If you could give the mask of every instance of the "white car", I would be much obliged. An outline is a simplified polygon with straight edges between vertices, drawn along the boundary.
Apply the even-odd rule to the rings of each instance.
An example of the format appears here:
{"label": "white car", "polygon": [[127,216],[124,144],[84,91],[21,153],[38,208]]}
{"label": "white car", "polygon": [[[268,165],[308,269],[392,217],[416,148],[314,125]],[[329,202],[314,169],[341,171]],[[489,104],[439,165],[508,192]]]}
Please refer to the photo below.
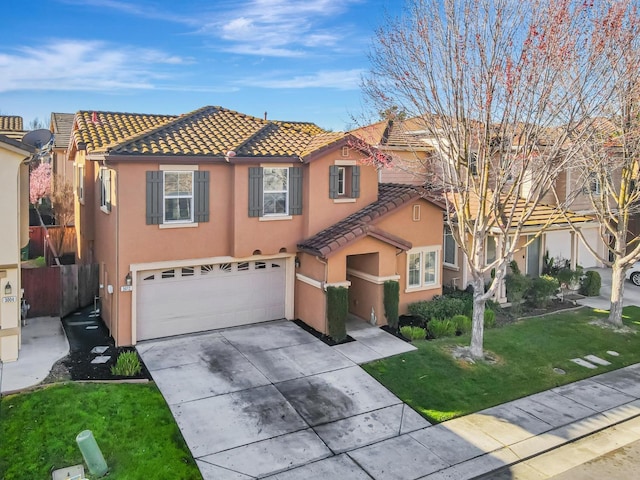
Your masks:
{"label": "white car", "polygon": [[637,262],[634,264],[627,270],[626,274],[626,278],[631,280],[635,286],[640,286],[640,262]]}

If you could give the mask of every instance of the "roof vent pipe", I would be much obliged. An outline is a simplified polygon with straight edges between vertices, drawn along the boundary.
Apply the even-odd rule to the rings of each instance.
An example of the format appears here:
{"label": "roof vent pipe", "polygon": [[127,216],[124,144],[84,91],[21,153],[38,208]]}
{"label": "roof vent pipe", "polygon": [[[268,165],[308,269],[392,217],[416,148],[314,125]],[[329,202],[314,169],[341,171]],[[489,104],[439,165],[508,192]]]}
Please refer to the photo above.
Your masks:
{"label": "roof vent pipe", "polygon": [[265,110],[264,115],[264,120],[267,121],[267,113]]}

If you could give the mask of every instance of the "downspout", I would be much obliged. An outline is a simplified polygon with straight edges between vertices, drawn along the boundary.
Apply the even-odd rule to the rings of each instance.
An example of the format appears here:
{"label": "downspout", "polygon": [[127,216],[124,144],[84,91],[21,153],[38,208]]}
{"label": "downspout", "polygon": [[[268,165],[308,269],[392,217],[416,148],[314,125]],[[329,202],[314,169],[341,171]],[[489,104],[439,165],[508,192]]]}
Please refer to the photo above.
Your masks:
{"label": "downspout", "polygon": [[[114,210],[116,214],[115,219],[116,226],[115,230],[116,274],[116,287],[120,284],[120,280],[119,249],[119,207]],[[116,347],[120,345],[119,336],[119,315],[120,295],[121,291],[119,289],[116,293],[118,299],[117,306],[115,310],[115,320],[113,317],[113,307],[112,310],[113,329],[115,336]],[[116,198],[119,191],[118,185],[119,175],[114,171],[116,174],[114,193]],[[107,166],[105,160],[104,162],[105,167]],[[112,203],[112,211],[113,209],[113,201]],[[111,182],[110,187],[111,189]]]}

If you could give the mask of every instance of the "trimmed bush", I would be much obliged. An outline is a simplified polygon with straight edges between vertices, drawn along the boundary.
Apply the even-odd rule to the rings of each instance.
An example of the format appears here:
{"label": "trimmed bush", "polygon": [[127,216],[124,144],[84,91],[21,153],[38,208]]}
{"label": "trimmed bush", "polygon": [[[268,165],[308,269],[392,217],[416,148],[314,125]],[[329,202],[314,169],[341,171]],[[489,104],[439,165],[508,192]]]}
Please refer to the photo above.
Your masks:
{"label": "trimmed bush", "polygon": [[397,331],[398,325],[399,315],[399,282],[390,280],[384,282],[383,289],[384,287],[384,299],[383,299],[385,314],[389,328]]}
{"label": "trimmed bush", "polygon": [[487,329],[492,328],[495,326],[496,316],[495,312],[493,310],[489,309],[485,309],[484,314],[484,328]]}
{"label": "trimmed bush", "polygon": [[427,325],[428,330],[432,338],[439,338],[446,337],[455,336],[456,332],[456,325],[451,319],[443,320],[434,319],[429,321]]}
{"label": "trimmed bush", "polygon": [[586,296],[597,296],[600,294],[601,282],[601,278],[600,274],[596,271],[587,271],[584,277],[580,281],[580,286],[579,293]]}
{"label": "trimmed bush", "polygon": [[415,326],[405,326],[400,329],[401,334],[406,338],[412,341],[417,340],[424,340],[426,337],[426,331],[424,328]]}
{"label": "trimmed bush", "polygon": [[511,310],[514,314],[518,314],[520,311],[520,305],[526,293],[529,288],[531,279],[515,272],[506,275],[505,278],[506,292],[508,301],[512,304]]}
{"label": "trimmed bush", "polygon": [[465,300],[453,297],[444,297],[440,296],[428,301],[416,302],[408,305],[409,314],[420,316],[426,321],[433,319],[440,320],[449,319],[456,315],[464,314],[466,306]]}
{"label": "trimmed bush", "polygon": [[471,331],[472,326],[472,322],[471,318],[465,315],[455,315],[451,320],[455,323],[457,332],[461,334],[465,334]]}
{"label": "trimmed bush", "polygon": [[327,309],[328,331],[329,336],[336,342],[341,342],[345,340],[347,336],[346,327],[346,321],[348,314],[348,289],[344,287],[330,287],[327,287],[326,298],[327,296]]}
{"label": "trimmed bush", "polygon": [[559,283],[557,279],[547,275],[543,275],[539,277],[531,279],[529,288],[525,295],[528,303],[536,307],[541,307],[543,308],[548,306],[550,298],[557,290],[559,286]]}

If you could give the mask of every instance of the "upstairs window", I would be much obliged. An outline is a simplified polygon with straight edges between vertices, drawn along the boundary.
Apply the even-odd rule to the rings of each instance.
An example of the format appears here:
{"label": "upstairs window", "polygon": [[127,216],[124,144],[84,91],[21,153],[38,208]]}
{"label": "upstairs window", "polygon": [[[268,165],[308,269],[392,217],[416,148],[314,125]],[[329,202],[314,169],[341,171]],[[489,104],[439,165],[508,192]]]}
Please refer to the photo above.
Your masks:
{"label": "upstairs window", "polygon": [[100,206],[101,210],[107,213],[111,211],[111,171],[106,168],[100,168],[99,173],[100,195]]}
{"label": "upstairs window", "polygon": [[164,219],[164,223],[175,222],[193,222],[193,172],[180,172],[164,171]]}
{"label": "upstairs window", "polygon": [[263,203],[264,209],[263,216],[274,215],[289,215],[288,174],[288,168],[263,168]]}
{"label": "upstairs window", "polygon": [[146,172],[146,223],[151,225],[156,224],[174,225],[189,224],[209,221],[209,171],[180,171],[160,170]]}
{"label": "upstairs window", "polygon": [[348,198],[358,198],[360,195],[360,167],[356,165],[331,165],[329,173],[329,198],[333,199]]}
{"label": "upstairs window", "polygon": [[302,215],[302,167],[249,167],[248,217],[256,217],[287,218],[291,215]]}
{"label": "upstairs window", "polygon": [[444,255],[443,261],[445,265],[456,267],[457,265],[457,245],[454,238],[450,228],[447,224],[444,227],[444,237],[443,241]]}

